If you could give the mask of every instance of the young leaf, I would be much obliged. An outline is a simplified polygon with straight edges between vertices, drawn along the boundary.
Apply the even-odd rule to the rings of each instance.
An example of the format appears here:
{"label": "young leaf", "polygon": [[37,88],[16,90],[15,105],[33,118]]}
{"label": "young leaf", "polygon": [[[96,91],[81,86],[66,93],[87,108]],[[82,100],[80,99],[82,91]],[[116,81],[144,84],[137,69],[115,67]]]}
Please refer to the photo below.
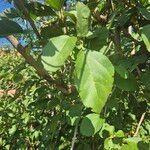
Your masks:
{"label": "young leaf", "polygon": [[74,49],[77,39],[76,37],[70,37],[66,35],[62,35],[62,36],[51,38],[45,47],[44,46],[43,52],[41,58],[41,60],[43,64],[45,69],[50,72],[54,72],[58,70],[64,63],[65,61],[72,51]]}
{"label": "young leaf", "polygon": [[93,51],[86,51],[86,53],[82,52],[79,53],[77,57],[75,69],[76,77],[76,83],[79,94],[81,98],[81,100],[86,107],[90,107],[92,108],[94,112],[100,113],[100,112],[105,104],[108,97],[111,91],[113,83],[114,68],[108,58],[99,52]]}
{"label": "young leaf", "polygon": [[81,37],[85,37],[87,34],[89,30],[89,25],[90,25],[89,21],[90,17],[90,10],[87,6],[80,2],[78,2],[76,6],[77,14],[77,35]]}
{"label": "young leaf", "polygon": [[146,46],[148,51],[150,52],[150,33],[149,35],[150,31],[150,23],[149,25],[143,26],[141,30],[141,35],[144,42]]}
{"label": "young leaf", "polygon": [[0,21],[0,37],[8,36],[9,35],[18,33],[22,33],[23,31],[23,30],[16,22],[9,20],[3,19],[1,20]]}
{"label": "young leaf", "polygon": [[46,3],[53,8],[57,10],[60,10],[63,5],[64,1],[65,0],[46,0]]}
{"label": "young leaf", "polygon": [[104,122],[104,119],[100,118],[99,114],[96,114],[92,113],[94,114],[89,114],[84,118],[83,119],[81,123],[80,130],[81,134],[85,136],[91,136],[98,132],[101,128]]}

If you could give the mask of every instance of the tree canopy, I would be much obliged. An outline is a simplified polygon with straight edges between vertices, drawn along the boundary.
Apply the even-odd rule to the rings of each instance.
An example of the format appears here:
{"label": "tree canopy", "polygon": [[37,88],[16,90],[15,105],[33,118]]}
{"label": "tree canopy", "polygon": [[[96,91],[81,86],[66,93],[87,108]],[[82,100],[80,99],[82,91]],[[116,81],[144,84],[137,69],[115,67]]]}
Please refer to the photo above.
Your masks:
{"label": "tree canopy", "polygon": [[150,0],[93,0],[75,1],[53,0],[35,1],[37,0],[8,0],[9,3],[13,3],[14,7],[6,10],[0,14],[0,37],[4,37],[11,43],[15,50],[5,51],[0,50],[0,145],[0,149],[25,150],[25,149],[54,150],[78,150],[82,149],[97,150],[148,150],[150,140],[149,136],[150,132],[149,110],[150,88]]}

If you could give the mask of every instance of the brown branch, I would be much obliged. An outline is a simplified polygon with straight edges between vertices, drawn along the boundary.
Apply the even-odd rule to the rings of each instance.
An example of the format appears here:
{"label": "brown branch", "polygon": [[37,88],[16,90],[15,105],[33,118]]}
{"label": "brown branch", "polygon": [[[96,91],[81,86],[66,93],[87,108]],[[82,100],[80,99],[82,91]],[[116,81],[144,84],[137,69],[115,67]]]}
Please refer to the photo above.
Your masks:
{"label": "brown branch", "polygon": [[134,137],[136,137],[137,136],[141,125],[144,119],[146,112],[144,112],[141,117],[137,127],[136,130],[135,134],[134,132]]}
{"label": "brown branch", "polygon": [[96,8],[93,12],[93,16],[99,24],[104,25],[105,26],[108,20],[108,14],[102,15]]}
{"label": "brown branch", "polygon": [[112,39],[116,49],[121,56],[122,54],[122,50],[120,37],[120,33],[116,28],[114,35],[113,33]]}
{"label": "brown branch", "polygon": [[65,94],[69,94],[73,92],[71,91],[75,89],[74,88],[73,89],[71,85],[71,87],[69,86],[64,85],[64,84],[59,82],[59,81],[53,79],[43,67],[42,64],[41,64],[32,57],[28,51],[27,53],[27,48],[29,47],[23,47],[13,35],[9,35],[11,36],[6,37],[7,39],[19,53],[23,56],[27,63],[31,65],[37,72],[38,75],[44,79],[48,81],[48,83],[53,84],[57,89],[61,91]]}
{"label": "brown branch", "polygon": [[31,18],[29,13],[27,9],[24,5],[24,4],[23,0],[14,0],[14,2],[18,9],[23,12],[23,13],[25,17],[29,22],[35,33],[40,40],[41,38],[40,33],[38,31],[35,25],[33,20]]}

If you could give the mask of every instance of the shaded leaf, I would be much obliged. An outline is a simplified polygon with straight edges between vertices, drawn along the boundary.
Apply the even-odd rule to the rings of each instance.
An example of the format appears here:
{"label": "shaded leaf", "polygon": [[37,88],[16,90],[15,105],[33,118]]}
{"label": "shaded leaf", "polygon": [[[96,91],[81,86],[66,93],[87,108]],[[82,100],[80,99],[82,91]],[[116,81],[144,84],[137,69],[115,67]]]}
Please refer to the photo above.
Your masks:
{"label": "shaded leaf", "polygon": [[149,91],[150,89],[150,70],[145,70],[147,71],[143,74],[142,75],[141,79],[144,84]]}
{"label": "shaded leaf", "polygon": [[0,20],[0,37],[2,37],[14,34],[18,33],[22,33],[23,31],[21,27],[15,22],[10,20],[2,19],[4,20]]}
{"label": "shaded leaf", "polygon": [[54,24],[52,25],[51,25],[41,28],[41,36],[47,39],[50,38],[62,35],[63,33],[62,27],[60,25],[56,25]]}
{"label": "shaded leaf", "polygon": [[141,14],[145,19],[150,20],[150,13],[147,9],[143,7],[144,8],[138,8]]}
{"label": "shaded leaf", "polygon": [[4,17],[13,18],[20,17],[20,16],[16,10],[17,9],[11,8],[9,9],[7,9],[3,11],[0,15],[0,17]]}
{"label": "shaded leaf", "polygon": [[129,74],[127,79],[123,78],[119,75],[116,73],[115,77],[115,81],[114,82],[118,88],[119,88],[126,91],[133,91],[137,90],[137,86],[138,88],[137,83],[137,82],[134,75],[130,73],[131,74]]}
{"label": "shaded leaf", "polygon": [[122,78],[127,79],[128,78],[128,74],[129,74],[127,69],[120,65],[121,66],[115,66],[115,70]]}
{"label": "shaded leaf", "polygon": [[107,39],[109,35],[109,32],[107,28],[105,27],[101,28],[99,28],[95,30],[93,34],[86,38],[90,39],[89,44],[88,42],[89,46],[89,49],[95,50],[99,50],[103,48],[103,47],[107,45]]}
{"label": "shaded leaf", "polygon": [[148,51],[150,52],[150,33],[149,35],[150,31],[150,23],[149,25],[143,26],[141,29],[141,35],[144,42],[146,46]]}
{"label": "shaded leaf", "polygon": [[56,15],[56,14],[52,8],[46,5],[44,5],[38,2],[32,2],[27,4],[26,5],[26,6],[31,16],[35,15],[34,16],[36,17],[41,16],[51,16]]}
{"label": "shaded leaf", "polygon": [[87,6],[80,2],[78,2],[76,6],[77,14],[77,35],[81,37],[85,37],[87,34],[89,30],[90,21],[89,23],[90,17],[90,10]]}
{"label": "shaded leaf", "polygon": [[80,130],[81,134],[85,136],[91,136],[98,132],[102,126],[104,122],[104,119],[100,118],[99,114],[96,114],[92,113],[94,114],[89,114],[84,118],[83,119],[81,123]]}

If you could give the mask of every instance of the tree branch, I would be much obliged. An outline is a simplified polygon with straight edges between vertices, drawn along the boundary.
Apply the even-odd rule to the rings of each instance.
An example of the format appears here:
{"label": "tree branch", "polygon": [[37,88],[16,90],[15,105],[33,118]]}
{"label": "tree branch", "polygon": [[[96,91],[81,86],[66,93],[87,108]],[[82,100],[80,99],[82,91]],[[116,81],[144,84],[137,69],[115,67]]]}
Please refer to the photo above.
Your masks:
{"label": "tree branch", "polygon": [[27,52],[28,47],[23,47],[13,35],[9,35],[11,36],[7,36],[6,38],[13,46],[24,58],[28,64],[29,64],[36,70],[38,75],[44,79],[48,81],[48,83],[50,83],[54,85],[57,89],[61,91],[65,94],[67,95],[68,94],[72,93],[72,89],[74,88],[67,86],[66,86],[62,83],[61,83],[58,81],[53,79],[43,67],[42,64],[41,64],[32,57],[29,52]]}
{"label": "tree branch", "polygon": [[23,12],[24,15],[29,22],[35,33],[40,40],[41,38],[40,33],[38,31],[35,25],[33,20],[31,18],[29,13],[27,9],[24,5],[24,4],[23,0],[14,0],[14,2],[18,9]]}
{"label": "tree branch", "polygon": [[114,34],[113,35],[112,39],[116,49],[121,56],[122,54],[122,50],[120,38],[120,34],[118,30],[119,29],[116,29]]}
{"label": "tree branch", "polygon": [[74,136],[73,136],[70,150],[74,150],[74,146],[76,141],[76,139],[78,128],[78,124],[77,122],[75,128],[74,132]]}
{"label": "tree branch", "polygon": [[144,119],[146,112],[144,112],[141,117],[139,122],[135,133],[134,132],[134,137],[136,137],[137,136],[141,125]]}

